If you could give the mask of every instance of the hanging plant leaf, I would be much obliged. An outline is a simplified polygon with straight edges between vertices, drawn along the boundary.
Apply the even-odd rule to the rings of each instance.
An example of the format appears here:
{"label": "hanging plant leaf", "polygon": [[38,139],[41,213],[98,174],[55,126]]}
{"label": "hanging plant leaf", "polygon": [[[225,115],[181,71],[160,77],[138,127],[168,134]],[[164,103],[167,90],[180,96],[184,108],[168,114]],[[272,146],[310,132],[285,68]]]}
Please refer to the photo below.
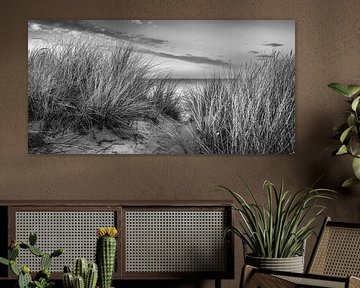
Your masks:
{"label": "hanging plant leaf", "polygon": [[360,158],[354,157],[352,164],[352,166],[354,173],[356,177],[356,178],[360,180]]}
{"label": "hanging plant leaf", "polygon": [[355,184],[356,184],[360,183],[360,180],[355,177],[351,177],[353,178],[350,178],[343,182],[342,185],[343,188],[347,188]]}
{"label": "hanging plant leaf", "polygon": [[338,150],[335,155],[343,155],[348,153],[348,149],[347,149],[346,145],[342,145]]}
{"label": "hanging plant leaf", "polygon": [[356,111],[357,108],[360,100],[360,96],[356,97],[352,102],[351,107],[353,111]]}
{"label": "hanging plant leaf", "polygon": [[358,96],[356,95],[360,94],[360,85],[348,85],[347,88],[348,91],[351,96]]}
{"label": "hanging plant leaf", "polygon": [[341,133],[340,140],[343,144],[346,139],[349,133],[352,129],[352,125],[351,127],[348,127],[342,134]]}
{"label": "hanging plant leaf", "polygon": [[332,83],[327,86],[343,96],[350,98],[351,97],[349,92],[347,86],[340,83]]}

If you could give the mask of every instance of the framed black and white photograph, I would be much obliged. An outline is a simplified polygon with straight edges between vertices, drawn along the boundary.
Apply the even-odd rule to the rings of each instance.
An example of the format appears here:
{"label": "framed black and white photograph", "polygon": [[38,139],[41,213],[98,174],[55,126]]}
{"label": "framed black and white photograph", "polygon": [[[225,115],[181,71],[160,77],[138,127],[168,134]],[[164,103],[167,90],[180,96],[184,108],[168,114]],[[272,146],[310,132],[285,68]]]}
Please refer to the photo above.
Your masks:
{"label": "framed black and white photograph", "polygon": [[32,154],[54,153],[61,154],[287,154],[295,153],[295,21],[289,20],[28,20],[28,152]]}

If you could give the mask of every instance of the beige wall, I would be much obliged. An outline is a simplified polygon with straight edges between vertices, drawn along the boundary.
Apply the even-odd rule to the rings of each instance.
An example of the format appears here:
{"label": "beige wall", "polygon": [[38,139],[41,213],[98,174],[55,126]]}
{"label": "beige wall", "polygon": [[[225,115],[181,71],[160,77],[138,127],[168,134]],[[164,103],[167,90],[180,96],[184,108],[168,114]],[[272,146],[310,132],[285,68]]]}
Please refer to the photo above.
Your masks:
{"label": "beige wall", "polygon": [[[265,199],[261,187],[264,178],[278,183],[283,179],[289,189],[297,189],[309,184],[325,172],[321,185],[339,190],[338,199],[334,201],[328,214],[339,220],[360,222],[360,186],[345,191],[339,188],[341,181],[351,173],[350,163],[346,157],[334,159],[325,148],[331,144],[332,126],[341,120],[346,105],[341,97],[336,95],[327,88],[329,82],[360,82],[360,23],[357,19],[360,14],[360,0],[281,0],[235,1],[221,0],[215,1],[195,0],[134,0],[130,1],[114,0],[44,0],[20,1],[0,0],[0,7],[0,151],[0,200],[50,199],[83,200],[93,199],[142,200],[195,200],[224,199],[228,196],[211,190],[206,187],[213,183],[236,187],[240,185],[236,175],[241,175],[256,190],[259,197]],[[27,155],[27,20],[37,18],[84,19],[294,19],[296,23],[296,153],[292,155],[244,156],[154,156],[95,156]],[[226,287],[237,287],[237,281],[226,281]],[[236,269],[240,269],[241,261],[237,260]]]}

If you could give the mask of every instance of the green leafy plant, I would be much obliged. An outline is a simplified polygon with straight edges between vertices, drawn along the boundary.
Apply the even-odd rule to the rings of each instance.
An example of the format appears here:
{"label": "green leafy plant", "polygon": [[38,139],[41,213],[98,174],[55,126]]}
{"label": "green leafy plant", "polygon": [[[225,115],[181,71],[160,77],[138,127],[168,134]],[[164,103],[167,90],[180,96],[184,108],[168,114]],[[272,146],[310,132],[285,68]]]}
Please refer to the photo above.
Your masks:
{"label": "green leafy plant", "polygon": [[242,178],[245,190],[250,197],[251,201],[247,201],[238,193],[224,186],[219,186],[222,191],[227,191],[235,198],[236,202],[233,207],[240,215],[239,228],[232,226],[225,230],[226,234],[232,232],[243,240],[243,243],[249,247],[252,252],[252,256],[271,258],[286,258],[301,255],[304,243],[314,232],[314,228],[316,227],[315,220],[324,213],[326,207],[318,204],[318,200],[325,199],[332,199],[331,195],[334,191],[327,189],[315,189],[311,187],[302,189],[294,193],[285,190],[282,182],[281,188],[276,188],[274,184],[267,180],[263,183],[267,194],[267,201],[266,206],[261,205],[256,199],[252,191]]}
{"label": "green leafy plant", "polygon": [[352,164],[353,171],[354,173],[354,177],[352,177],[343,182],[342,187],[348,187],[354,184],[360,183],[360,109],[359,105],[360,99],[360,85],[346,85],[339,83],[332,83],[327,86],[339,94],[347,98],[347,102],[350,104],[351,108],[348,112],[347,121],[338,125],[333,128],[337,133],[337,137],[340,142],[340,147],[338,147],[334,153],[336,155],[343,155],[348,154],[353,157]]}
{"label": "green leafy plant", "polygon": [[[18,288],[48,288],[53,286],[54,284],[50,279],[51,274],[49,270],[53,257],[57,257],[63,254],[63,249],[58,249],[52,252],[51,254],[43,252],[40,248],[36,246],[37,239],[37,235],[34,233],[30,233],[29,239],[29,243],[19,242],[20,243],[12,242],[8,252],[8,259],[0,257],[0,263],[5,265],[10,266],[11,271],[18,277]],[[30,274],[30,269],[27,265],[20,266],[15,262],[19,254],[20,249],[25,249],[34,255],[41,258],[40,265],[41,269],[35,276],[34,281]]]}

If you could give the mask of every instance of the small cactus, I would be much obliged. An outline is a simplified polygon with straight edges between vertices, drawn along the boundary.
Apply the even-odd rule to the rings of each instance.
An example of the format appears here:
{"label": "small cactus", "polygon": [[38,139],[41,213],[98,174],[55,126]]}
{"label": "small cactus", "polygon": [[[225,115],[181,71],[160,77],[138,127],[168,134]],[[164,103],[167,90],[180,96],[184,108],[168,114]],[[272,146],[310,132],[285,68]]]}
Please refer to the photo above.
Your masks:
{"label": "small cactus", "polygon": [[37,237],[36,233],[32,232],[31,232],[29,236],[29,243],[31,246],[35,246],[37,241]]}
{"label": "small cactus", "polygon": [[[29,240],[29,244],[23,242],[17,243],[12,239],[8,252],[8,259],[0,257],[0,263],[10,266],[10,268],[15,275],[18,276],[18,284],[19,288],[39,287],[43,287],[43,285],[49,285],[53,283],[50,280],[50,273],[49,268],[53,257],[59,256],[63,253],[63,249],[59,249],[50,254],[45,253],[38,248],[36,244],[37,237],[35,233],[30,233]],[[19,254],[20,249],[30,250],[28,251],[36,256],[41,257],[41,264],[40,262],[41,270],[35,275],[35,281],[33,281],[30,274],[30,270],[28,266],[22,266],[21,268],[17,265],[16,260]]]}
{"label": "small cactus", "polygon": [[77,276],[74,277],[73,286],[75,288],[85,288],[85,285],[84,280],[82,276],[77,275]]}
{"label": "small cactus", "polygon": [[74,277],[72,273],[70,272],[66,272],[65,274],[64,272],[62,279],[63,283],[63,287],[66,288],[73,288],[74,286]]}
{"label": "small cactus", "polygon": [[74,274],[77,276],[81,276],[84,280],[85,279],[86,273],[88,267],[88,263],[86,258],[78,258],[75,262],[74,270]]}
{"label": "small cactus", "polygon": [[29,250],[33,255],[40,257],[43,256],[44,253],[37,247],[35,246],[31,246],[30,245]]}
{"label": "small cactus", "polygon": [[97,281],[98,277],[98,267],[96,263],[89,263],[87,273],[86,271],[85,284],[85,288],[95,288],[96,286]]}
{"label": "small cactus", "polygon": [[115,227],[109,227],[103,228],[97,228],[97,234],[99,237],[97,241],[96,252],[96,259],[99,270],[99,280],[101,288],[110,288],[111,286],[112,276],[114,269],[116,254],[116,241],[117,231]]}
{"label": "small cactus", "polygon": [[98,275],[98,269],[96,263],[91,263],[87,264],[88,263],[87,259],[83,258],[77,258],[74,264],[74,272],[72,273],[69,266],[64,266],[63,280],[63,284],[64,288],[78,288],[77,285],[81,288],[84,284],[83,288],[95,288],[97,283]]}
{"label": "small cactus", "polygon": [[29,272],[30,271],[28,267],[24,266],[21,269],[18,280],[18,284],[19,288],[28,288],[29,286],[32,282],[32,280],[31,276]]}
{"label": "small cactus", "polygon": [[41,264],[40,262],[41,269],[49,269],[52,261],[52,258],[50,254],[46,253],[44,253],[41,258]]}

